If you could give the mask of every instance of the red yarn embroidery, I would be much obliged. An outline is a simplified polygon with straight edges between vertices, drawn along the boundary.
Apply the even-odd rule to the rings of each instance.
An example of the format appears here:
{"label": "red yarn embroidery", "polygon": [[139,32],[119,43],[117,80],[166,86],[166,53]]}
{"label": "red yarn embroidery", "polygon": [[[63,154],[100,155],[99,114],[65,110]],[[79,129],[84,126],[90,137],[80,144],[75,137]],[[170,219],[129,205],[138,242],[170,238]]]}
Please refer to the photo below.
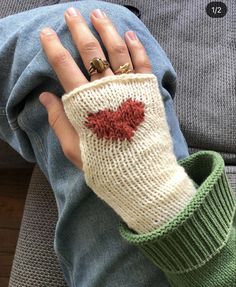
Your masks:
{"label": "red yarn embroidery", "polygon": [[140,124],[144,119],[144,103],[130,99],[128,99],[121,104],[116,111],[114,111],[107,109],[98,112],[94,114],[90,113],[86,119],[85,126],[90,129],[96,134],[98,138],[110,139],[114,141],[118,140],[131,140],[135,132]]}

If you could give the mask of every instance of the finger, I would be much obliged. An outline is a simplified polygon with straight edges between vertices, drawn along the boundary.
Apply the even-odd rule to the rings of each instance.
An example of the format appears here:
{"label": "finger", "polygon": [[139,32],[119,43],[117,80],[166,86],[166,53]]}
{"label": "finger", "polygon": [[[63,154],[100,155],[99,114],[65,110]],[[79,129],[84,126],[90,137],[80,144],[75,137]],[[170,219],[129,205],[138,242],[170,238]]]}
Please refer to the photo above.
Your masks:
{"label": "finger", "polygon": [[58,97],[53,94],[49,93],[42,93],[39,98],[41,103],[44,105],[48,113],[48,117],[49,123],[56,135],[61,145],[63,151],[66,157],[75,164],[78,168],[82,169],[82,163],[80,150],[79,143],[79,138],[78,134],[73,127],[69,121],[65,113],[62,102]]}
{"label": "finger", "polygon": [[[90,61],[95,57],[101,57],[104,61],[105,56],[101,47],[98,41],[92,33],[78,9],[71,7],[66,11],[65,16],[66,22],[71,33],[75,44],[80,54],[85,67],[89,72],[90,65]],[[104,72],[100,73],[96,73],[95,75],[91,76],[91,80],[99,79],[99,78],[113,74],[110,68],[107,68]]]}
{"label": "finger", "polygon": [[152,68],[151,63],[149,59],[145,49],[141,42],[139,40],[135,32],[131,31],[129,31],[125,33],[125,40],[127,44],[131,57],[134,68],[136,73],[152,73]]}
{"label": "finger", "polygon": [[77,65],[67,49],[64,48],[62,44],[55,31],[49,28],[46,28],[41,31],[40,36],[41,42],[44,50],[49,62],[53,68],[57,75],[62,85],[66,92],[69,92],[75,88],[88,82],[87,80]]}
{"label": "finger", "polygon": [[109,57],[109,61],[114,72],[115,71],[120,67],[120,66],[126,64],[124,63],[129,63],[130,65],[130,69],[133,70],[133,67],[129,52],[125,42],[119,34],[111,21],[107,16],[104,11],[102,11],[98,9],[97,9],[93,11],[91,15],[91,19],[92,23],[99,34],[106,49],[108,53]]}

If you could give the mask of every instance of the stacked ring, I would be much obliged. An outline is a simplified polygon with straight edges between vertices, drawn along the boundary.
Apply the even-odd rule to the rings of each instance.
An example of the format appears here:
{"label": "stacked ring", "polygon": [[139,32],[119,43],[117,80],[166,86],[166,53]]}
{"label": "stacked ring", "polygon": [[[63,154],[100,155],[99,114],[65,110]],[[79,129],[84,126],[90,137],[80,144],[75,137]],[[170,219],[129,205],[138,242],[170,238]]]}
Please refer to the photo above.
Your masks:
{"label": "stacked ring", "polygon": [[91,76],[97,73],[101,73],[105,71],[106,69],[110,67],[109,61],[105,60],[100,59],[102,58],[96,57],[94,58],[90,61],[89,73]]}
{"label": "stacked ring", "polygon": [[[100,59],[102,58],[96,57],[90,61],[89,73],[91,76],[97,73],[101,73],[105,71],[106,69],[110,67],[109,61],[105,60]],[[130,69],[130,63],[124,63],[126,64],[122,65],[115,71],[114,72],[115,75],[119,74],[130,73],[134,71]]]}
{"label": "stacked ring", "polygon": [[129,63],[125,63],[125,64],[120,66],[114,73],[115,75],[118,74],[130,73],[134,71],[130,69],[130,65]]}

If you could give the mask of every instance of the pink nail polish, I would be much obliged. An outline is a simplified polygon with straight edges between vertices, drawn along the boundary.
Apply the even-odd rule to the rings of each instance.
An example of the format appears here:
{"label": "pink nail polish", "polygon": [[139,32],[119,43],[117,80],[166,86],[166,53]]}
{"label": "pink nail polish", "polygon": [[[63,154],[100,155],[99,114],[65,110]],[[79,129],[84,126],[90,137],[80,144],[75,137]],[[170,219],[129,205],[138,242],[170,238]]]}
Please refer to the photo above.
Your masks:
{"label": "pink nail polish", "polygon": [[106,16],[105,12],[104,12],[99,9],[97,9],[93,11],[92,14],[97,18],[106,18]]}
{"label": "pink nail polish", "polygon": [[41,30],[41,32],[42,34],[48,36],[46,35],[51,35],[55,33],[56,32],[52,29],[48,27],[44,28]]}
{"label": "pink nail polish", "polygon": [[126,34],[130,40],[138,40],[136,33],[133,31],[128,31]]}
{"label": "pink nail polish", "polygon": [[69,7],[71,8],[67,9],[66,13],[70,16],[73,17],[79,16],[80,14],[77,9],[73,8],[75,7]]}

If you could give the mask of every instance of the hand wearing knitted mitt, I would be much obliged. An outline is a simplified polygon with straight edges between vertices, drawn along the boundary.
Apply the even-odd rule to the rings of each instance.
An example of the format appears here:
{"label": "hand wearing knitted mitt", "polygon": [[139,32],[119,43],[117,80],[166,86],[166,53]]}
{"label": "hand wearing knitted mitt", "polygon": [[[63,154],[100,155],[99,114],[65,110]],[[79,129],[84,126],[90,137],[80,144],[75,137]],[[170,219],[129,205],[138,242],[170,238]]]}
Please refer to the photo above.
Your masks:
{"label": "hand wearing knitted mitt", "polygon": [[95,193],[115,210],[127,224],[130,228],[139,233],[144,233],[154,230],[172,219],[190,202],[196,191],[195,187],[183,168],[179,165],[173,152],[172,142],[167,123],[165,112],[156,77],[152,74],[125,74],[116,76],[109,76],[89,83],[75,89],[61,98],[68,118],[80,136],[80,146],[86,183]]}

